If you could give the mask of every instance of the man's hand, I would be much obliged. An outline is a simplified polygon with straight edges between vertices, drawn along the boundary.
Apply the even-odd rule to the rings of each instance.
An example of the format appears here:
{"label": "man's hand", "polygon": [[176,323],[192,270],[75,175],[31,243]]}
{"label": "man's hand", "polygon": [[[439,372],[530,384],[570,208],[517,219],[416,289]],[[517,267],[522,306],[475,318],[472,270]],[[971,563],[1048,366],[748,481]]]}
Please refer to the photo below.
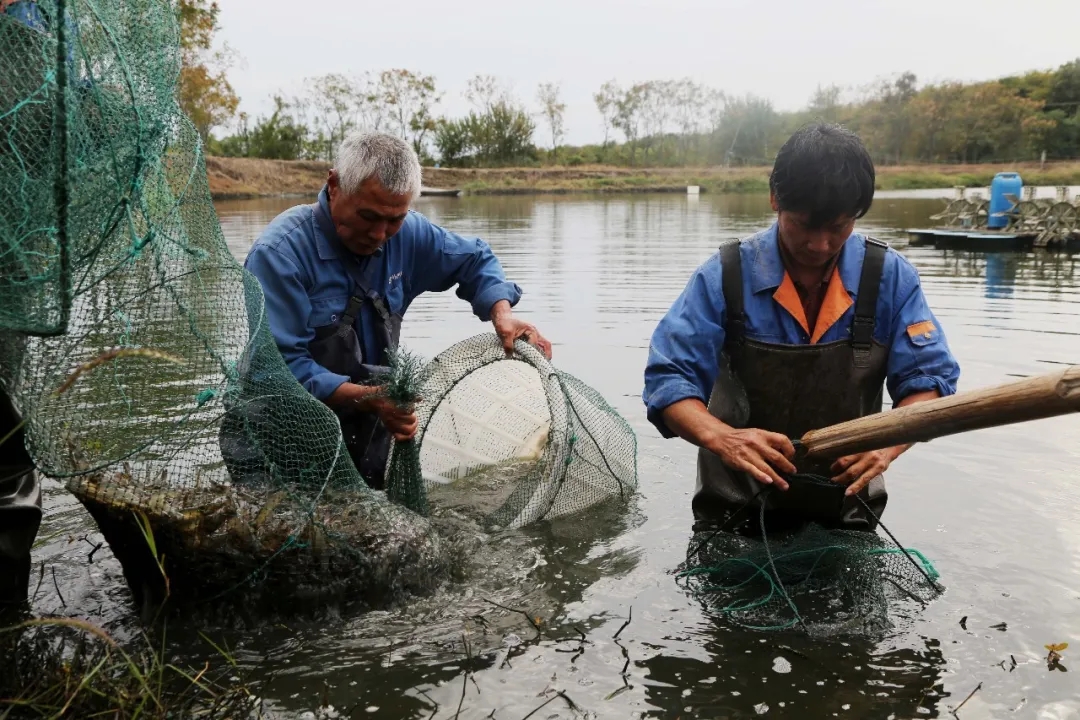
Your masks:
{"label": "man's hand", "polygon": [[832,478],[833,482],[848,484],[845,495],[850,496],[857,494],[874,478],[884,473],[895,459],[906,450],[908,446],[900,446],[846,456],[835,461],[831,467],[832,471],[838,474]]}
{"label": "man's hand", "polygon": [[684,439],[715,454],[731,469],[748,472],[758,482],[775,486],[780,490],[788,490],[788,485],[776,470],[791,474],[797,471],[791,461],[795,454],[795,448],[787,436],[758,429],[736,429],[712,416],[704,402],[696,398],[687,398],[674,403],[663,410],[663,418],[670,429]]}
{"label": "man's hand", "polygon": [[[835,461],[831,469],[838,474],[831,479],[835,482],[849,484],[845,493],[848,497],[857,494],[873,479],[887,470],[893,461],[912,446],[909,444],[842,457]],[[942,397],[937,390],[912,393],[894,405],[896,409]]]}
{"label": "man's hand", "polygon": [[788,483],[777,473],[777,469],[788,474],[794,474],[797,470],[791,462],[795,454],[795,449],[789,438],[783,435],[758,429],[741,429],[729,428],[707,443],[705,447],[720,457],[724,464],[733,469],[746,472],[759,482],[774,485],[781,491],[788,490]]}
{"label": "man's hand", "polygon": [[514,342],[519,338],[523,339],[537,347],[549,361],[552,357],[551,343],[541,335],[534,325],[514,317],[509,302],[501,299],[493,308],[491,314],[491,321],[497,334],[502,341],[508,358],[514,353]]}
{"label": "man's hand", "polygon": [[393,402],[386,398],[376,397],[368,401],[368,405],[398,442],[408,441],[413,438],[418,428],[418,419],[413,408],[400,408]]}
{"label": "man's hand", "polygon": [[381,388],[350,383],[342,383],[326,401],[329,406],[343,410],[363,412],[376,414],[397,441],[407,441],[414,436],[418,427],[418,420],[412,407],[402,409],[389,399],[379,395]]}

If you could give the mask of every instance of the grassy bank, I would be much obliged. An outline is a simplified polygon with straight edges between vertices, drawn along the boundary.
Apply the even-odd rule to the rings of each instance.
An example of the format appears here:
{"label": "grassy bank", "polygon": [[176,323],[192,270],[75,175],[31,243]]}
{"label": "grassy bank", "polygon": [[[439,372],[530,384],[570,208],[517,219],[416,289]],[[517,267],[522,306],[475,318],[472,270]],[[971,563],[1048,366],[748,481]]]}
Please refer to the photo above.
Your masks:
{"label": "grassy bank", "polygon": [[[699,185],[705,193],[747,193],[767,191],[769,168],[630,168],[599,166],[570,167],[471,169],[424,168],[425,186],[460,189],[470,194],[524,194],[598,192],[684,192],[687,185]],[[329,165],[318,162],[209,157],[206,162],[211,191],[216,199],[288,195],[311,196],[323,186]],[[1048,163],[1042,170],[1037,163],[970,165],[929,165],[887,166],[878,168],[878,189],[895,190],[987,186],[997,171],[1019,171],[1027,185],[1080,185],[1080,162]]]}

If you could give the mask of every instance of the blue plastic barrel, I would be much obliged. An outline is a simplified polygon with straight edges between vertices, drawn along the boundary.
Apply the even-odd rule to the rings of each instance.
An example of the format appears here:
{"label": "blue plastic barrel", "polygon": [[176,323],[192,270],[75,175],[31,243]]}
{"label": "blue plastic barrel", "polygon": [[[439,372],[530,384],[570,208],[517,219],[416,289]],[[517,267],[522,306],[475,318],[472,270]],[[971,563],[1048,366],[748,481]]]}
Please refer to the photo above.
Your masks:
{"label": "blue plastic barrel", "polygon": [[1019,174],[1014,172],[1002,172],[995,175],[992,181],[990,191],[989,215],[987,224],[989,228],[998,229],[1006,227],[1008,223],[1007,213],[1013,206],[1013,202],[1005,195],[1012,195],[1018,203],[1020,199],[1023,186],[1022,180]]}

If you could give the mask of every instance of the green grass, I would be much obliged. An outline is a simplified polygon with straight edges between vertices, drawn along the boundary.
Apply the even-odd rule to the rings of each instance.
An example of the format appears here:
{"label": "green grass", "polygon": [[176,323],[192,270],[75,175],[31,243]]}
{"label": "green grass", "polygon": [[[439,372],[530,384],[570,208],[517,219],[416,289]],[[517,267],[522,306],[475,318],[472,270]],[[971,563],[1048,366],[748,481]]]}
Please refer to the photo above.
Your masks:
{"label": "green grass", "polygon": [[244,685],[233,679],[240,673],[234,659],[211,642],[215,655],[200,668],[182,667],[167,661],[164,640],[158,644],[145,635],[125,648],[100,628],[82,620],[61,618],[41,618],[0,629],[0,718],[93,718],[162,720],[166,718],[193,717],[215,719],[256,717],[260,712],[258,698]]}

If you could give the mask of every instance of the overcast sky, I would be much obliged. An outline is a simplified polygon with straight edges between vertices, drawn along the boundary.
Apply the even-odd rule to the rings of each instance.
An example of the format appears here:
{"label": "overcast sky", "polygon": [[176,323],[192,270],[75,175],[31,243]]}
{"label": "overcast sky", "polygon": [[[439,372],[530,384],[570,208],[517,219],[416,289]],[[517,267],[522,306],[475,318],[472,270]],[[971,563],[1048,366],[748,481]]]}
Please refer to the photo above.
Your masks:
{"label": "overcast sky", "polygon": [[[568,143],[598,142],[603,133],[591,95],[605,80],[616,79],[625,85],[640,81],[688,77],[733,94],[753,93],[770,99],[780,111],[802,108],[818,84],[838,84],[852,93],[878,78],[911,69],[921,81],[989,79],[1030,69],[1050,69],[1080,56],[1080,3],[1075,0],[904,0],[469,0],[325,0],[298,2],[279,0],[221,0],[221,37],[240,57],[228,76],[241,99],[241,109],[253,116],[265,112],[275,91],[302,92],[305,78],[332,72],[351,73],[400,67],[434,75],[444,98],[437,112],[454,115],[468,109],[461,94],[469,78],[479,73],[496,75],[533,109],[538,82],[562,83]],[[541,123],[536,141],[545,136]]]}

